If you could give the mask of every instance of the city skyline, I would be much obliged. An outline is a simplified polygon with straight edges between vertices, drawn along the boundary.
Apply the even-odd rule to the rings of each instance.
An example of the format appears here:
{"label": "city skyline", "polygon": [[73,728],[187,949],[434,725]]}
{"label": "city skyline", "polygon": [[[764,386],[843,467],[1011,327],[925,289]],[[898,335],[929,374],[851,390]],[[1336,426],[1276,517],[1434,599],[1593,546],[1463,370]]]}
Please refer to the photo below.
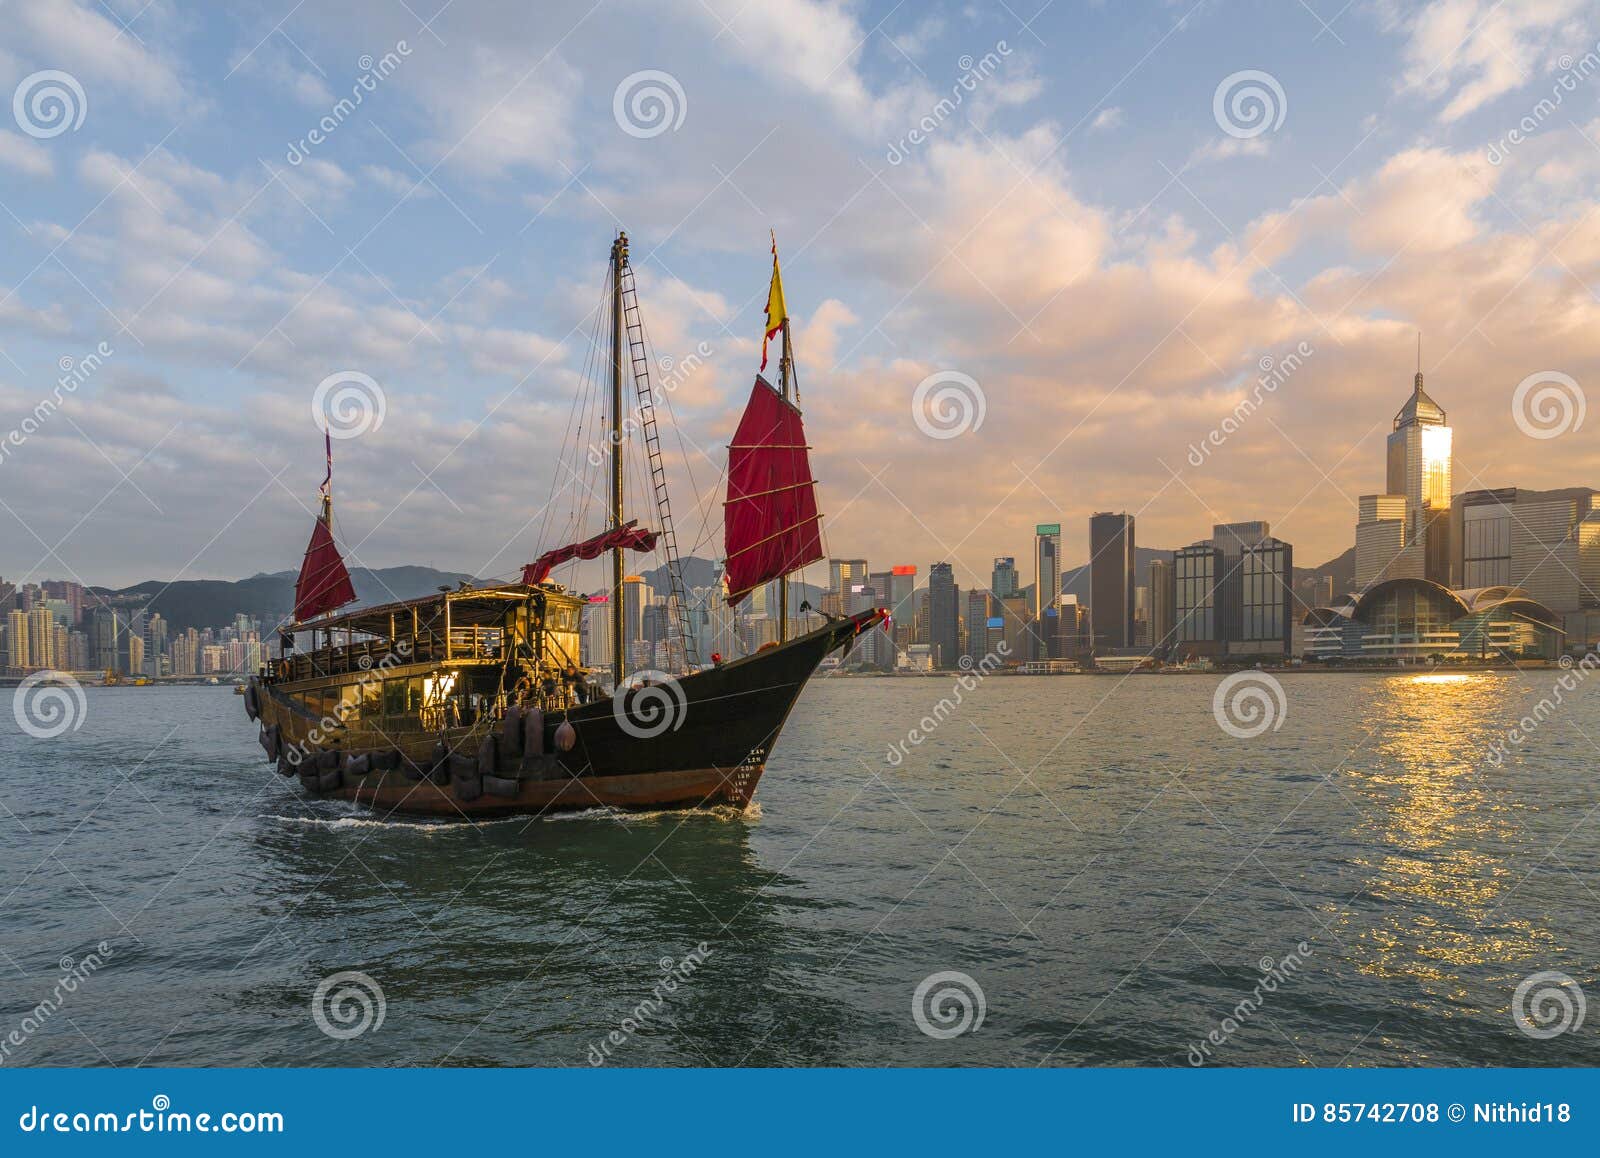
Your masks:
{"label": "city skyline", "polygon": [[[631,228],[657,354],[674,364],[675,403],[699,478],[712,475],[758,356],[767,228],[785,250],[800,379],[831,536],[906,560],[954,559],[971,574],[1000,554],[1026,559],[1035,524],[1061,524],[1064,557],[1087,559],[1089,513],[1127,509],[1145,540],[1180,547],[1194,525],[1268,519],[1307,563],[1338,556],[1384,452],[1381,416],[1423,337],[1422,370],[1450,403],[1459,490],[1570,485],[1592,467],[1577,412],[1557,438],[1514,422],[1551,389],[1577,407],[1600,366],[1600,311],[1585,282],[1600,260],[1593,209],[1595,43],[1568,2],[1456,21],[1442,2],[1403,13],[1349,9],[1328,36],[1305,10],[1268,10],[1243,25],[1209,11],[1045,13],[1025,27],[1005,13],[923,15],[805,3],[793,26],[764,11],[590,24],[558,5],[538,30],[493,12],[449,9],[430,30],[395,5],[297,11],[282,29],[207,11],[185,21],[55,2],[20,10],[0,70],[7,91],[46,69],[68,72],[85,87],[83,123],[57,132],[1,123],[0,395],[4,490],[8,576],[78,575],[119,587],[155,577],[228,578],[283,569],[298,558],[322,463],[311,395],[331,374],[361,373],[383,390],[383,422],[336,447],[339,517],[352,564],[506,574],[549,544],[522,525],[550,498],[546,472],[505,467],[551,460],[580,374],[582,328],[612,230]],[[658,133],[618,121],[620,82],[654,68],[682,89],[681,120]],[[927,381],[975,394],[964,432],[919,427],[912,401]],[[738,99],[789,35],[805,37],[806,54],[779,53],[783,118]],[[1234,122],[1226,81],[1276,61],[1252,90],[1269,122]],[[1560,115],[1509,142],[1506,134],[1569,72],[1575,80]],[[307,136],[360,78],[372,94],[314,143]],[[965,77],[972,96],[948,111],[940,99]],[[434,34],[468,50],[436,54]],[[669,155],[678,182],[654,181]]]}

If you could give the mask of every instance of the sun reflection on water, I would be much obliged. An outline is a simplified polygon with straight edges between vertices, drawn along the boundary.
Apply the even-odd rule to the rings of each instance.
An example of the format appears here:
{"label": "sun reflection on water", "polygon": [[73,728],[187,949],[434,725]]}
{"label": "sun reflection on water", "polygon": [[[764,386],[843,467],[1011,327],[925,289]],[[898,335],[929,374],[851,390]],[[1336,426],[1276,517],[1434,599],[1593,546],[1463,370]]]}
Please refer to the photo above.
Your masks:
{"label": "sun reflection on water", "polygon": [[1534,956],[1553,953],[1551,932],[1518,916],[1514,906],[1500,907],[1516,880],[1509,863],[1521,828],[1509,820],[1511,806],[1486,774],[1484,739],[1503,720],[1506,690],[1501,679],[1455,672],[1391,678],[1375,685],[1362,722],[1363,731],[1372,730],[1374,739],[1348,761],[1341,776],[1364,815],[1364,842],[1384,852],[1355,862],[1368,875],[1360,894],[1342,913],[1335,928],[1359,971],[1386,979],[1412,979],[1426,994],[1412,1004],[1441,1017],[1473,1010],[1461,971],[1474,966],[1521,963]]}

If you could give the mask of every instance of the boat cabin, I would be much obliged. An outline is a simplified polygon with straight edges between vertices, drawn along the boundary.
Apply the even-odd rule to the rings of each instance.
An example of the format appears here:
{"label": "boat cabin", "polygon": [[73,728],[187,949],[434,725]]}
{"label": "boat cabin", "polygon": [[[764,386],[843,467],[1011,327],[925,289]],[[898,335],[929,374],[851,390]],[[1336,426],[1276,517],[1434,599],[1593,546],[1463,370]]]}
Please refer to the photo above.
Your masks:
{"label": "boat cabin", "polygon": [[[447,730],[499,719],[510,705],[537,706],[548,712],[570,709],[594,697],[599,690],[579,661],[580,618],[585,601],[554,584],[512,584],[444,592],[291,625],[282,632],[284,656],[264,670],[262,679],[290,697],[309,715],[386,733]],[[309,637],[310,648],[295,647]]]}

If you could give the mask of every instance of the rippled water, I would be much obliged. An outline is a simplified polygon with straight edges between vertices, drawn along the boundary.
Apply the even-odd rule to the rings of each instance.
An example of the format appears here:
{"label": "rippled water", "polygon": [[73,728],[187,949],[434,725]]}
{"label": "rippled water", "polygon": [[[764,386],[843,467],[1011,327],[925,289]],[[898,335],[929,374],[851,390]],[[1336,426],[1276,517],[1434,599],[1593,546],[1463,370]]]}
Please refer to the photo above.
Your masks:
{"label": "rippled water", "polygon": [[[1497,768],[1487,748],[1552,688],[1557,672],[1429,681],[1398,675],[1285,675],[1282,727],[1249,740],[1225,734],[1212,715],[1216,677],[990,678],[895,767],[885,754],[953,688],[949,679],[818,680],[797,707],[761,786],[758,814],[585,815],[476,825],[378,820],[348,805],[309,800],[265,765],[238,696],[210,688],[89,689],[82,728],[51,740],[31,739],[0,711],[0,1033],[24,1029],[5,1064],[588,1064],[609,1040],[611,1064],[1190,1064],[1565,1064],[1600,1064],[1600,1009],[1568,1033],[1536,1040],[1513,1025],[1513,993],[1529,974],[1556,969],[1599,1000],[1600,687],[1584,685]],[[313,993],[324,978],[352,969],[383,990],[383,1020],[350,1040],[330,1038],[313,1019]],[[956,1037],[929,1036],[912,1015],[918,983],[946,970],[967,974],[982,994],[982,1021]],[[35,1027],[34,1005],[53,993],[65,956],[80,964],[101,940],[112,954]],[[672,992],[661,986],[663,961],[679,966]],[[1260,989],[1264,957],[1284,980]]]}

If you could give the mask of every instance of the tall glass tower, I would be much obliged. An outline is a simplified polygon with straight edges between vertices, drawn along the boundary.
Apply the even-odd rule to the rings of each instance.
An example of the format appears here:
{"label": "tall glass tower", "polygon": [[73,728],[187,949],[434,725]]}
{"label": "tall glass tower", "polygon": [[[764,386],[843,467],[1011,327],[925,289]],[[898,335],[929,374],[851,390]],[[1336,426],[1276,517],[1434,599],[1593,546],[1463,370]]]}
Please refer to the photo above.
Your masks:
{"label": "tall glass tower", "polygon": [[1387,440],[1387,493],[1406,497],[1406,542],[1423,555],[1423,577],[1448,586],[1449,580],[1450,540],[1449,515],[1452,497],[1452,428],[1446,424],[1446,413],[1425,391],[1421,369],[1415,375],[1413,393],[1395,416],[1393,429]]}

